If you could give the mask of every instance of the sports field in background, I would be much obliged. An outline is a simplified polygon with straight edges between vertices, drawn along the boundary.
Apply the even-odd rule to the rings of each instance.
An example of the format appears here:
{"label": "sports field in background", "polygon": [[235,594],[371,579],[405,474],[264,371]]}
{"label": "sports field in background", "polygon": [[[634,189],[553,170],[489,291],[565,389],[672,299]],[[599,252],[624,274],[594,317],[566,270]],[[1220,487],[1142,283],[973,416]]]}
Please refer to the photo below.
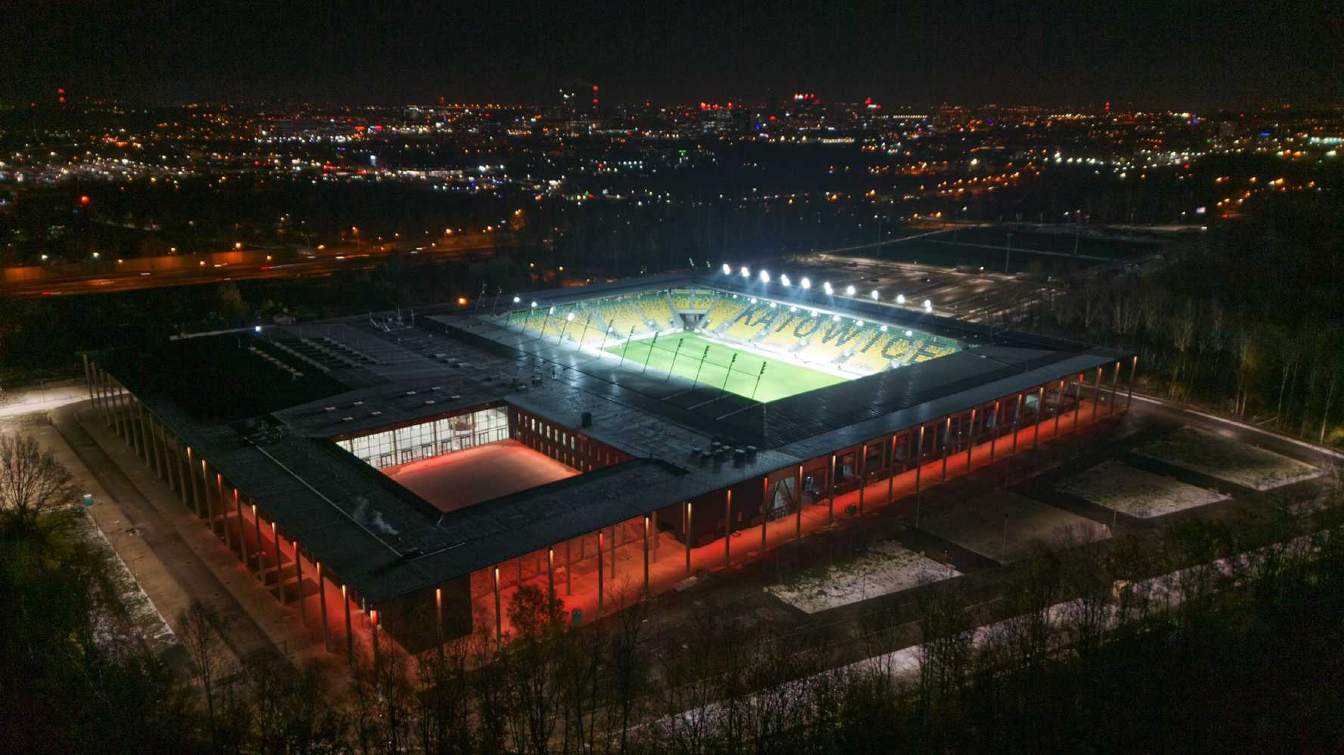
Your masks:
{"label": "sports field in background", "polygon": [[753,397],[758,401],[767,402],[842,382],[846,379],[781,360],[761,357],[690,333],[660,334],[655,345],[652,339],[624,343],[605,349],[618,357],[624,352],[626,364],[642,367],[648,357],[647,374],[666,374],[670,366],[677,375],[693,381],[697,376],[700,384],[720,388],[749,398]]}

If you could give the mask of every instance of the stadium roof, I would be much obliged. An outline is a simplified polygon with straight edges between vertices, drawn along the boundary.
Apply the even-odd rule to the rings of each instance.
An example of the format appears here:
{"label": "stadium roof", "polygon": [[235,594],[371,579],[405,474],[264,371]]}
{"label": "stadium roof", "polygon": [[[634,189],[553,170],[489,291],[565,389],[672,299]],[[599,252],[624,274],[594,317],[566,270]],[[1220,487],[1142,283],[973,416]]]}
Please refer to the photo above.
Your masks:
{"label": "stadium roof", "polygon": [[[103,363],[179,436],[270,515],[285,536],[295,539],[359,595],[374,603],[427,587],[635,516],[692,498],[1058,378],[1114,362],[1126,354],[1061,340],[1009,332],[862,301],[835,299],[826,308],[955,338],[970,347],[956,353],[763,404],[662,373],[654,377],[501,328],[471,312],[445,308],[343,319],[167,343],[160,354],[115,354]],[[618,448],[634,460],[451,512],[442,512],[336,446],[331,440],[421,421],[482,406],[510,404]],[[542,291],[528,297],[549,305],[612,294],[690,285],[760,295],[734,280],[674,274],[586,288]],[[714,440],[759,447],[742,465],[702,463],[698,454]],[[592,417],[592,426],[579,429],[584,412]]]}

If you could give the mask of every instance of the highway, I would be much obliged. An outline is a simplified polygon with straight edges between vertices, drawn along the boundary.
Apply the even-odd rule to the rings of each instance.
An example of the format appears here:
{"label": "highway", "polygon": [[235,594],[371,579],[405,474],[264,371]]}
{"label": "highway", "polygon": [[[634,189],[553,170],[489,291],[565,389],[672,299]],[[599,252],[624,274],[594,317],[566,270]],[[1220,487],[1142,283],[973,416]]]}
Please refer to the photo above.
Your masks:
{"label": "highway", "polygon": [[378,245],[346,246],[326,249],[298,259],[272,262],[257,254],[257,262],[208,264],[203,257],[199,266],[182,265],[175,269],[140,271],[97,270],[0,283],[0,298],[35,298],[121,292],[176,286],[196,285],[236,280],[323,278],[342,271],[371,269],[398,253],[430,257],[439,260],[477,259],[491,256],[497,246],[492,242],[457,244],[448,247],[403,241]]}

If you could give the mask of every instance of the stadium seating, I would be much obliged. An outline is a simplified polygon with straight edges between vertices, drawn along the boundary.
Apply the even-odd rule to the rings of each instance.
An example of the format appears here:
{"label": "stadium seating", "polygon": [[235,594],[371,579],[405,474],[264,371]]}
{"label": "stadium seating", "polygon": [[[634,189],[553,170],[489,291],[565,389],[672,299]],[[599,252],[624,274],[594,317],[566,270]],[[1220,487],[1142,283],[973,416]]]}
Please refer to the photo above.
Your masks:
{"label": "stadium seating", "polygon": [[[681,314],[703,314],[702,327],[710,335],[731,342],[789,356],[802,362],[862,375],[934,359],[960,350],[958,344],[950,339],[821,311],[705,289],[675,289],[652,293],[606,297],[537,310],[519,309],[499,317],[507,326],[534,334],[544,326],[546,337],[558,338],[563,330],[566,343],[583,340],[584,345],[597,348],[606,343],[619,343],[633,331],[636,338],[681,329]],[[571,312],[575,316],[567,328],[565,316]]]}

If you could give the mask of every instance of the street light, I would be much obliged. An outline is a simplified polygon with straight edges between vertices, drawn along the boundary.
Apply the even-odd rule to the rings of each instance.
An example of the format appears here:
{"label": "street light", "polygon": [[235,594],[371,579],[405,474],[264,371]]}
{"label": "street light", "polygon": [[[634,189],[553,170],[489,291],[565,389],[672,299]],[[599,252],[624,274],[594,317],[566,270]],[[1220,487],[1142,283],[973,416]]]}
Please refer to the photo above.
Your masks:
{"label": "street light", "polygon": [[871,291],[870,296],[874,301],[879,301],[880,297],[878,290],[875,289]]}

